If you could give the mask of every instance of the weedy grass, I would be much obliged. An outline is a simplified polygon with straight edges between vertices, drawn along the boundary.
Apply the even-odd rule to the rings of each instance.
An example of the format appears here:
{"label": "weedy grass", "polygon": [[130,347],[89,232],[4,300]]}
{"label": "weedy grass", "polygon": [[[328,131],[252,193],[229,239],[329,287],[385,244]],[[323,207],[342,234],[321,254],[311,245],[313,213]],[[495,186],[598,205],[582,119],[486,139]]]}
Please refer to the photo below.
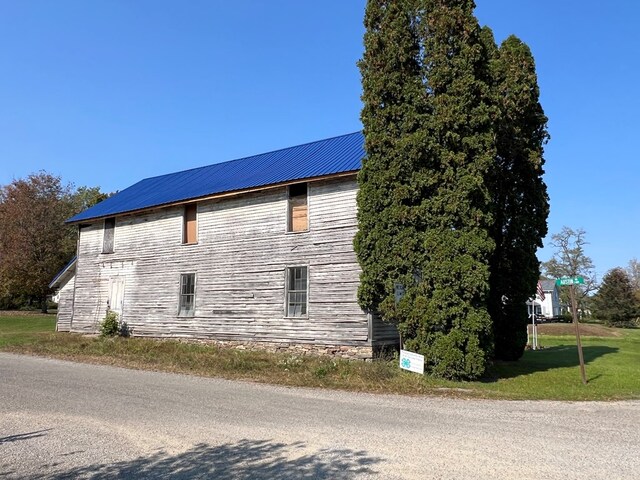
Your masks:
{"label": "weedy grass", "polygon": [[431,395],[473,398],[578,400],[619,400],[640,398],[640,330],[614,330],[615,335],[582,337],[588,382],[586,386],[581,383],[575,337],[568,335],[540,335],[540,343],[544,348],[534,351],[526,351],[522,359],[516,362],[496,362],[482,380],[471,382],[457,382],[423,376],[400,370],[396,358],[364,362],[321,357],[224,348],[202,343],[134,338],[88,336],[55,332],[55,317],[34,315],[8,316],[0,316],[0,350],[10,352],[44,356],[76,361],[125,367],[303,387],[339,389],[362,392],[416,395]]}

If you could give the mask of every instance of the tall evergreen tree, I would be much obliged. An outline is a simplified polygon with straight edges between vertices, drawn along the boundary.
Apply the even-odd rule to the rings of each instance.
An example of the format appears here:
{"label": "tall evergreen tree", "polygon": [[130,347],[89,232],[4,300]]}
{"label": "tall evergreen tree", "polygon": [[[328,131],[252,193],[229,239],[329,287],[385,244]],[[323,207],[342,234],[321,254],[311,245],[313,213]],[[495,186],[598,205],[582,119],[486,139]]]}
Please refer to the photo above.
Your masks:
{"label": "tall evergreen tree", "polygon": [[640,306],[638,300],[634,294],[632,282],[626,271],[620,268],[615,268],[605,274],[598,292],[593,301],[594,315],[608,326],[625,327],[632,327],[635,319],[640,315]]}
{"label": "tall evergreen tree", "polygon": [[479,26],[473,14],[474,2],[470,0],[420,0],[390,1],[370,0],[367,7],[364,59],[361,63],[364,107],[362,112],[367,154],[359,179],[359,232],[354,243],[363,271],[359,297],[363,307],[378,311],[386,320],[397,323],[407,348],[425,354],[427,370],[433,374],[453,378],[473,378],[481,375],[492,352],[491,322],[487,309],[489,290],[489,259],[495,246],[488,232],[492,222],[490,191],[486,182],[496,156],[492,128],[492,107],[490,101],[490,72]]}
{"label": "tall evergreen tree", "polygon": [[427,127],[428,141],[420,167],[429,181],[419,209],[422,222],[424,259],[421,265],[422,278],[415,289],[415,297],[410,299],[412,310],[407,327],[411,337],[406,346],[425,354],[430,370],[438,376],[475,378],[481,375],[492,352],[491,321],[487,309],[489,289],[489,259],[495,246],[488,232],[492,221],[490,212],[491,198],[486,180],[493,164],[495,153],[490,96],[490,75],[486,50],[481,39],[481,30],[473,13],[476,4],[471,0],[429,0],[421,2],[419,29],[423,55],[422,62],[423,82],[429,95],[431,110]]}
{"label": "tall evergreen tree", "polygon": [[494,218],[491,235],[497,245],[490,262],[491,278],[490,312],[493,322],[495,349],[495,356],[500,359],[515,360],[521,357],[526,343],[527,299],[535,295],[536,284],[540,274],[536,252],[547,232],[547,220],[549,209],[547,190],[542,177],[544,172],[543,146],[548,138],[546,127],[547,120],[539,101],[539,91],[533,56],[527,45],[513,35],[507,38],[498,49],[492,48],[493,38],[489,31],[485,29],[485,44],[492,55],[491,65],[494,103],[497,107],[494,128],[496,135],[496,161],[492,175],[493,205]]}
{"label": "tall evergreen tree", "polygon": [[515,37],[509,37],[498,49],[489,28],[481,29],[473,13],[473,0],[369,0],[365,17],[365,53],[361,63],[364,106],[362,112],[367,155],[359,176],[359,230],[354,245],[363,270],[358,298],[363,307],[381,314],[383,319],[396,323],[407,348],[425,354],[429,373],[452,378],[480,377],[493,353],[499,358],[518,359],[522,354],[526,337],[526,301],[534,292],[539,270],[535,252],[546,232],[548,197],[543,179],[543,146],[547,139],[546,118],[541,108],[534,62],[528,47]]}
{"label": "tall evergreen tree", "polygon": [[421,129],[425,93],[421,80],[419,58],[419,45],[416,30],[413,0],[373,0],[368,2],[365,17],[365,50],[363,59],[359,62],[362,78],[363,91],[362,98],[364,105],[361,116],[364,128],[366,156],[359,173],[358,212],[359,229],[354,244],[363,271],[359,293],[360,304],[366,309],[380,312],[387,318],[386,309],[380,305],[386,299],[393,299],[394,283],[415,268],[415,256],[420,249],[412,208],[421,198],[413,192],[416,158],[420,154],[415,140]]}

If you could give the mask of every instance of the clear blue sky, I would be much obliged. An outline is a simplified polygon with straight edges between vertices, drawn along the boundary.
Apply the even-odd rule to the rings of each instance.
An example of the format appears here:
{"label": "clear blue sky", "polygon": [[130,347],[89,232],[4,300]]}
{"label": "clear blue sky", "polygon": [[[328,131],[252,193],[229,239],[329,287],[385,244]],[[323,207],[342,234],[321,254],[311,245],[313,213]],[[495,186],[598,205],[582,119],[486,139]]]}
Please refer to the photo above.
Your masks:
{"label": "clear blue sky", "polygon": [[[78,185],[99,186],[105,191],[121,190],[142,178],[245,156],[359,130],[360,80],[356,62],[362,54],[364,0],[272,1],[44,0],[0,0],[0,185],[43,169]],[[491,26],[499,42],[513,32],[529,44],[536,59],[542,98],[552,138],[546,149],[546,178],[551,199],[550,232],[557,232],[564,225],[586,229],[590,243],[588,250],[600,275],[613,266],[625,266],[632,257],[640,257],[640,221],[638,141],[640,42],[637,25],[640,3],[632,0],[477,0],[479,22]],[[539,252],[540,260],[547,260],[552,252],[548,247]]]}

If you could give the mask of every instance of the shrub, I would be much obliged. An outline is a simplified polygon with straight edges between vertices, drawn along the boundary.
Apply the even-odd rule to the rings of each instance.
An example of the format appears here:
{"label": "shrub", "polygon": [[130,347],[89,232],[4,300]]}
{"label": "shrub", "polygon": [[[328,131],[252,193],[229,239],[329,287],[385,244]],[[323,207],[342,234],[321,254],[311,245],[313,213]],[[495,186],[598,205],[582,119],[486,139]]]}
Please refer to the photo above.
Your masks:
{"label": "shrub", "polygon": [[112,337],[117,335],[121,332],[121,327],[118,314],[116,312],[109,310],[100,325],[101,336],[106,337]]}
{"label": "shrub", "polygon": [[132,332],[127,323],[123,321],[122,320],[119,324],[118,335],[122,337],[128,337],[130,336]]}
{"label": "shrub", "polygon": [[573,318],[572,314],[568,312],[563,312],[560,318],[563,323],[571,323],[573,322]]}

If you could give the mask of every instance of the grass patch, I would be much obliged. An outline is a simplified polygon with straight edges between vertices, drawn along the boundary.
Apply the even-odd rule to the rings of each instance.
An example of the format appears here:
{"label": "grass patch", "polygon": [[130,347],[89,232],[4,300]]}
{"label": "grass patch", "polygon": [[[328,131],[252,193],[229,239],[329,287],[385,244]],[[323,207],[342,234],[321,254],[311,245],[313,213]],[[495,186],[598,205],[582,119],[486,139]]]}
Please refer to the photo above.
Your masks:
{"label": "grass patch", "polygon": [[56,317],[52,315],[36,314],[26,314],[22,313],[18,315],[4,315],[0,316],[0,349],[35,343],[42,341],[46,341],[50,334],[55,332]]}
{"label": "grass patch", "polygon": [[133,368],[164,371],[295,386],[338,389],[366,392],[513,399],[600,400],[640,399],[640,376],[636,373],[640,361],[640,330],[615,330],[616,335],[604,337],[583,337],[583,344],[589,382],[586,387],[581,384],[574,336],[540,335],[541,350],[527,352],[519,362],[500,362],[493,365],[485,378],[476,382],[454,382],[422,376],[400,370],[396,361],[359,362],[327,358],[242,350],[169,340],[161,341],[137,338],[102,338],[55,332],[55,320],[52,316],[33,315],[29,316],[0,316],[0,350]]}

